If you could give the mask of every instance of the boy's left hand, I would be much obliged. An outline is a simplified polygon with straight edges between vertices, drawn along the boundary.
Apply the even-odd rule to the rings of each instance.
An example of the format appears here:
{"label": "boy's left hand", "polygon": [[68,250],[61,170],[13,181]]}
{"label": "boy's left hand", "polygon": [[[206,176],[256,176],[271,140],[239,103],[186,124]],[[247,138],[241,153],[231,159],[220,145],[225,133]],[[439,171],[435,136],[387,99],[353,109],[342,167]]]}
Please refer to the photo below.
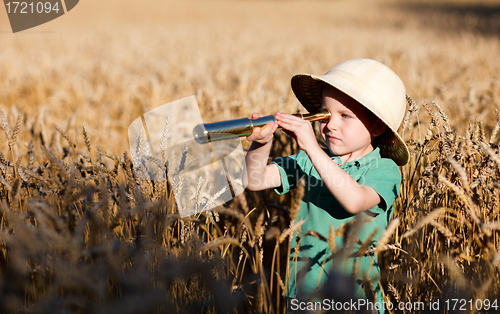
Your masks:
{"label": "boy's left hand", "polygon": [[315,147],[319,147],[316,138],[311,122],[308,121],[287,113],[277,112],[276,117],[279,126],[281,126],[285,133],[295,138],[300,148],[307,153],[310,149]]}

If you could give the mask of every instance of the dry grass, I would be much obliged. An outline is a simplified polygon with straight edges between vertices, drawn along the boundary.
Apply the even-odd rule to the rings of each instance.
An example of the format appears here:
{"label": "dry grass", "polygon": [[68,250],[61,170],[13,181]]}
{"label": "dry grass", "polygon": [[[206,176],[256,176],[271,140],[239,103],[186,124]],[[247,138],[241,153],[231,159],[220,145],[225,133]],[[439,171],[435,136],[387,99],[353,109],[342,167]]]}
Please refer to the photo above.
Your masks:
{"label": "dry grass", "polygon": [[[20,35],[0,32],[0,122],[6,138],[0,148],[0,309],[7,313],[77,313],[246,312],[283,313],[284,301],[280,296],[289,279],[286,263],[292,231],[301,228],[301,224],[290,225],[290,216],[294,216],[301,190],[279,197],[271,192],[246,193],[222,208],[182,220],[177,214],[171,183],[139,180],[131,164],[126,130],[132,121],[151,108],[195,94],[206,122],[248,116],[256,110],[268,115],[278,111],[293,112],[300,108],[289,87],[289,77],[298,72],[323,73],[342,60],[363,56],[384,62],[400,75],[414,101],[402,131],[413,153],[410,164],[402,168],[403,179],[400,197],[396,203],[395,220],[375,250],[383,251],[381,260],[385,268],[385,297],[394,302],[426,302],[450,297],[493,299],[500,293],[499,263],[500,195],[499,119],[500,79],[498,24],[499,5],[495,2],[410,1],[403,5],[395,1],[155,1],[107,1],[87,0],[61,18]],[[288,155],[298,148],[285,135],[277,135],[272,156]],[[341,300],[344,286],[331,281],[324,294]],[[326,241],[357,226],[353,224],[325,235],[310,234]],[[0,16],[0,29],[9,30],[5,15]]]}

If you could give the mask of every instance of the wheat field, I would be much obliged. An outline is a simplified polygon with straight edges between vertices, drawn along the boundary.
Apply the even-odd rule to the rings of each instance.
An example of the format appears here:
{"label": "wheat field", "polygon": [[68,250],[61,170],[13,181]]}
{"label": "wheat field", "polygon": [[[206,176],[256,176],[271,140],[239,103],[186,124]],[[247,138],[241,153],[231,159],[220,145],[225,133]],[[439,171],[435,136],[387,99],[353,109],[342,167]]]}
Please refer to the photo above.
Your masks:
{"label": "wheat field", "polygon": [[[287,279],[286,261],[290,236],[299,226],[289,224],[297,211],[302,190],[281,197],[270,191],[246,192],[224,206],[183,219],[177,212],[172,183],[141,180],[132,167],[127,130],[132,121],[151,109],[194,94],[205,122],[248,117],[254,112],[269,114],[302,110],[290,88],[290,76],[300,72],[322,74],[344,60],[361,57],[375,59],[389,65],[404,81],[409,97],[409,110],[400,132],[412,151],[411,163],[401,168],[403,179],[392,222],[376,249],[383,268],[382,283],[386,302],[429,302],[441,300],[441,313],[445,299],[481,300],[482,308],[467,307],[466,313],[495,313],[493,302],[500,293],[500,158],[499,154],[500,108],[500,3],[496,1],[449,0],[431,1],[362,0],[194,1],[108,1],[86,0],[62,17],[33,29],[12,35],[5,11],[0,9],[0,114],[2,133],[0,147],[0,310],[4,313],[286,313],[283,292]],[[272,157],[295,153],[298,147],[287,135],[276,133]],[[348,278],[330,283],[324,290],[324,297],[336,298]],[[419,310],[394,310],[389,313],[415,313]],[[333,235],[315,235],[327,241]]]}

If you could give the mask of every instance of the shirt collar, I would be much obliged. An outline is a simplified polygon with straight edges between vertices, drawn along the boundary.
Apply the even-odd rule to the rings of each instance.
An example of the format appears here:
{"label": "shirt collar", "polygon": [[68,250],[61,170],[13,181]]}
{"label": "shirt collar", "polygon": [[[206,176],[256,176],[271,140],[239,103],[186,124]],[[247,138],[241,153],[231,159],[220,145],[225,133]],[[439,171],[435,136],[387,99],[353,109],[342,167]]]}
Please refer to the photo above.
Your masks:
{"label": "shirt collar", "polygon": [[[381,159],[380,150],[377,146],[373,151],[369,153],[362,157],[352,161],[348,161],[342,164],[340,168],[348,168],[354,166],[358,168],[362,167],[368,164],[374,159]],[[342,163],[341,162],[340,156],[336,155],[332,153],[328,150],[328,154],[332,160],[333,160],[338,164]]]}

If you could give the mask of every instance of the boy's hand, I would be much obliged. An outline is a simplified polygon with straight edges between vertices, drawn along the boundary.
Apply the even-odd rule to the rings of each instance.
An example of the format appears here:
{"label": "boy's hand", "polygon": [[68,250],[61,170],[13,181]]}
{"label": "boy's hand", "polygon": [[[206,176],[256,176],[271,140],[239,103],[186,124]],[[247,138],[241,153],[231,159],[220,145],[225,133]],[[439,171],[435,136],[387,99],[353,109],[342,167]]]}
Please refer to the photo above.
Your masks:
{"label": "boy's hand", "polygon": [[[265,144],[269,142],[273,139],[273,135],[277,128],[278,128],[278,124],[274,122],[270,122],[263,128],[259,127],[254,130],[248,137],[247,135],[247,140],[253,142],[257,142],[261,144]],[[252,119],[256,119],[263,116],[262,114],[258,113],[253,113],[252,115]]]}
{"label": "boy's hand", "polygon": [[318,146],[315,133],[310,122],[290,114],[279,112],[276,115],[276,119],[278,123],[283,129],[285,133],[295,138],[297,142],[301,149],[307,153],[312,147]]}

